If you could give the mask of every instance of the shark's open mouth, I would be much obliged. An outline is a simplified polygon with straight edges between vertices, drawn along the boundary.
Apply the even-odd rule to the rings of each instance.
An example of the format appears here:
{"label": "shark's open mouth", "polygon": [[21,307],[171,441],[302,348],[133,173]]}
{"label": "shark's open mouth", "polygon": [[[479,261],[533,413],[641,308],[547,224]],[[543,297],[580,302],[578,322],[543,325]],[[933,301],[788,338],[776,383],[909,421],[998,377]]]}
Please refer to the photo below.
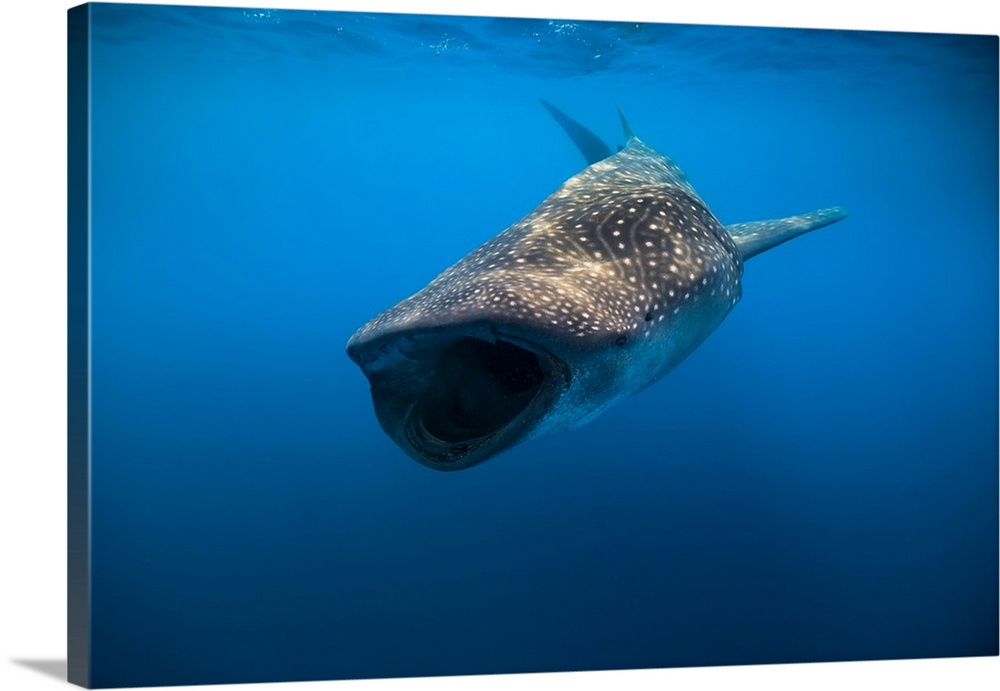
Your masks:
{"label": "shark's open mouth", "polygon": [[502,340],[492,343],[477,338],[465,337],[443,350],[427,388],[411,414],[407,426],[407,433],[413,443],[427,450],[440,446],[443,453],[434,453],[434,460],[440,463],[454,462],[507,426],[526,409],[538,393],[544,380],[544,373],[538,356],[532,351]]}
{"label": "shark's open mouth", "polygon": [[542,418],[565,388],[565,365],[541,346],[491,332],[464,333],[430,333],[401,335],[382,343],[375,352],[360,353],[356,356],[369,378],[376,412],[382,426],[412,456],[425,465],[443,470],[465,468],[521,440]]}

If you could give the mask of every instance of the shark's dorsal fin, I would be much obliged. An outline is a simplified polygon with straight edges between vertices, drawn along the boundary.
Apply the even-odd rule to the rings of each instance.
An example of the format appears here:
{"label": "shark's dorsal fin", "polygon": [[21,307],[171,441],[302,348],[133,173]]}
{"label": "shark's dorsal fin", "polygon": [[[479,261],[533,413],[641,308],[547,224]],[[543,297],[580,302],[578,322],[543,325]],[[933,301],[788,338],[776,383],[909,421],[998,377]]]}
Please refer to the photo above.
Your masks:
{"label": "shark's dorsal fin", "polygon": [[635,137],[631,126],[620,105],[621,104],[616,104],[617,111],[619,115],[624,134],[627,142]]}
{"label": "shark's dorsal fin", "polygon": [[546,101],[540,99],[540,102],[568,135],[584,157],[589,166],[609,156],[613,153],[606,143],[597,135],[562,111]]}
{"label": "shark's dorsal fin", "polygon": [[779,219],[734,224],[725,227],[741,252],[743,259],[746,260],[760,253],[805,233],[839,221],[848,215],[842,207],[832,207],[800,215]]}

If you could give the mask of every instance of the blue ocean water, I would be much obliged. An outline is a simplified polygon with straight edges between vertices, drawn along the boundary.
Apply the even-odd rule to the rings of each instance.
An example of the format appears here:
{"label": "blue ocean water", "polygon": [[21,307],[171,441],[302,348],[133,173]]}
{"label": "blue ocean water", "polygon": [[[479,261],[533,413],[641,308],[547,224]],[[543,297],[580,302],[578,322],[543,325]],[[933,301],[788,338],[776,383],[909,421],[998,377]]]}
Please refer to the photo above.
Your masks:
{"label": "blue ocean water", "polygon": [[[998,651],[998,198],[997,37],[986,37],[93,4],[92,8],[92,683],[121,686],[983,655]],[[614,106],[621,103],[639,137],[678,162],[723,224],[771,218],[842,204],[849,218],[752,259],[745,268],[743,300],[717,332],[671,375],[581,429],[532,440],[466,472],[438,473],[413,462],[382,432],[373,413],[366,379],[343,351],[353,331],[527,212],[584,164],[538,99],[554,103],[611,142],[622,141]]]}

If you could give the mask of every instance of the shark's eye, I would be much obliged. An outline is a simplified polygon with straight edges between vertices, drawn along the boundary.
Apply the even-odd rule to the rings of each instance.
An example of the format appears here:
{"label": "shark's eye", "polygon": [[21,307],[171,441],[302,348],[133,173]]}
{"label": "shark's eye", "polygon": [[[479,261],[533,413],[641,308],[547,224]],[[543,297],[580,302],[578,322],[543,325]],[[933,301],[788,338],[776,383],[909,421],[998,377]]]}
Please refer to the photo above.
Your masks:
{"label": "shark's eye", "polygon": [[627,341],[627,335],[621,334],[615,339],[614,344],[619,347],[625,345]]}

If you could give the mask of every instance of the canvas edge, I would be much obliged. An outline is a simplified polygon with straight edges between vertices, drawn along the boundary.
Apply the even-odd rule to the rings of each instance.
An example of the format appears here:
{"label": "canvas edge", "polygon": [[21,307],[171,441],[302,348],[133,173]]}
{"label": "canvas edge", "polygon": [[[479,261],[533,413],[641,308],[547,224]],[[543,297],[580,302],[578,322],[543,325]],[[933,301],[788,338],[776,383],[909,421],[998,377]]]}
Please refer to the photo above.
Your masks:
{"label": "canvas edge", "polygon": [[90,5],[81,5],[67,10],[67,418],[67,682],[89,688],[91,677],[90,656],[90,315]]}

